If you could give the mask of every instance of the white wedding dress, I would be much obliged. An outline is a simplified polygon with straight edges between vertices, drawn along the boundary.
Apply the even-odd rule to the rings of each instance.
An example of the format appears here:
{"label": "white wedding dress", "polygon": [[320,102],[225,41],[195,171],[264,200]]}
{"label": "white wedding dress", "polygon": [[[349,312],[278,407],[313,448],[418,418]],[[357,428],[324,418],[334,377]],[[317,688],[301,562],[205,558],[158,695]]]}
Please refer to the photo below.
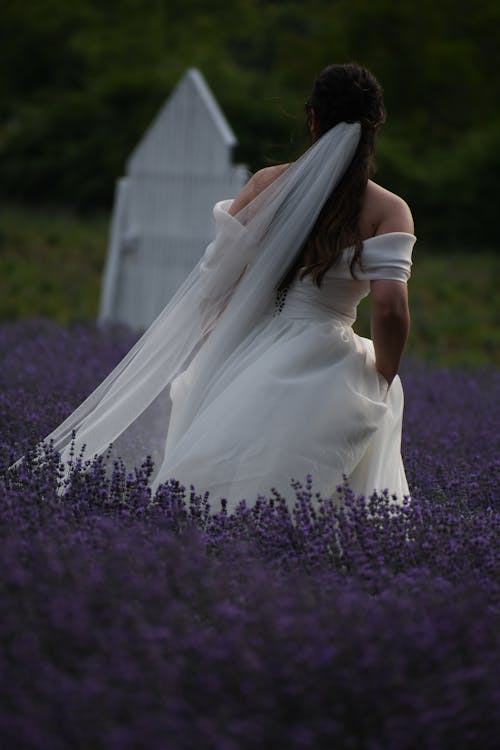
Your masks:
{"label": "white wedding dress", "polygon": [[[170,393],[172,404],[168,445],[153,487],[172,478],[201,492],[208,490],[213,504],[221,497],[228,499],[228,510],[234,509],[242,498],[252,505],[258,494],[269,495],[271,488],[276,488],[292,506],[296,498],[290,480],[305,482],[308,473],[313,477],[313,491],[331,497],[345,474],[353,491],[366,494],[387,488],[401,500],[409,493],[400,451],[404,393],[398,375],[391,385],[376,371],[372,341],[355,334],[352,328],[358,303],[369,293],[371,279],[390,279],[406,282],[410,274],[412,248],[416,239],[413,234],[394,232],[365,239],[361,270],[353,280],[349,267],[352,249],[346,248],[340,262],[326,273],[321,288],[314,285],[309,275],[291,285],[283,301],[277,296],[248,335],[232,353],[187,430],[177,432],[176,423],[183,423],[183,408],[189,401],[190,386],[198,374],[199,358],[195,357],[188,368],[173,381]],[[235,233],[235,244],[242,227],[227,211],[232,201],[223,201],[215,206],[216,232]]]}
{"label": "white wedding dress", "polygon": [[365,494],[386,488],[400,500],[409,492],[400,453],[403,395],[399,377],[389,385],[375,369],[373,344],[352,331],[358,302],[369,293],[371,279],[409,280],[414,235],[400,232],[380,235],[364,241],[361,267],[356,263],[356,279],[349,271],[352,249],[346,248],[339,262],[328,271],[319,290],[308,276],[291,284],[284,300],[276,301],[276,289],[308,239],[325,200],[342,178],[356,151],[361,131],[360,123],[340,123],[325,133],[296,161],[234,217],[227,212],[231,201],[219,202],[214,209],[215,236],[191,274],[150,327],[116,367],[75,410],[40,443],[50,442],[60,454],[64,469],[57,491],[63,495],[70,480],[72,456],[82,455],[86,460],[106,453],[111,471],[115,457],[131,472],[149,455],[155,465],[150,480],[153,491],[172,477],[201,493],[209,490],[213,507],[219,508],[219,497],[226,497],[230,511],[244,498],[251,506],[259,493],[267,495],[275,487],[292,506],[296,499],[290,480],[304,481],[312,474],[314,490],[326,497],[332,495],[345,474],[353,490]]}

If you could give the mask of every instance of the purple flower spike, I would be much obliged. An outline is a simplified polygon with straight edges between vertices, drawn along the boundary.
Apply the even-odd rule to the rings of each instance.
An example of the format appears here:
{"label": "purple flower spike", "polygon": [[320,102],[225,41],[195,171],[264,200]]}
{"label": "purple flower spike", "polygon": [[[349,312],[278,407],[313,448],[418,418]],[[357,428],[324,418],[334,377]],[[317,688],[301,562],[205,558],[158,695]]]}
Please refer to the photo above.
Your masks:
{"label": "purple flower spike", "polygon": [[[412,366],[403,375],[406,401],[403,452],[412,498],[395,506],[390,490],[357,497],[344,481],[330,499],[317,496],[312,475],[293,480],[296,500],[293,508],[271,487],[267,496],[246,499],[231,513],[225,499],[212,498],[171,478],[152,495],[149,482],[155,468],[149,455],[131,474],[109,454],[93,460],[74,454],[66,494],[56,494],[62,473],[59,456],[49,444],[41,456],[32,447],[95,387],[134,342],[128,332],[81,327],[69,332],[41,320],[0,326],[0,534],[0,670],[0,747],[62,750],[66,747],[231,750],[365,748],[394,750],[496,748],[500,734],[498,703],[500,696],[500,512],[497,435],[500,376],[496,370],[464,371]],[[25,463],[10,472],[6,467],[24,453]]]}

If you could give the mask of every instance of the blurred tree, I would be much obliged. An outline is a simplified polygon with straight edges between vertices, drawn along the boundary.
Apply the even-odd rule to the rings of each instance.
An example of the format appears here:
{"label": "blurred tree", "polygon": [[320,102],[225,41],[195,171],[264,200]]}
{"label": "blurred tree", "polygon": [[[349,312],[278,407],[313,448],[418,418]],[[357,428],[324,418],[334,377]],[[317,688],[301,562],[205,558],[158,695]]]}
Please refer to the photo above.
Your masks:
{"label": "blurred tree", "polygon": [[500,143],[500,81],[497,75],[500,44],[500,5],[494,0],[473,4],[465,0],[408,0],[399,4],[386,0],[223,0],[106,0],[74,0],[66,4],[58,0],[4,0],[0,7],[0,193],[5,197],[35,201],[69,202],[81,208],[110,205],[115,178],[122,173],[125,159],[186,68],[194,64],[202,70],[241,141],[236,156],[254,169],[266,164],[295,157],[305,145],[303,106],[315,74],[329,62],[354,60],[369,67],[384,84],[389,118],[379,136],[379,182],[405,196],[415,212],[419,234],[425,232],[441,244],[458,245],[474,241],[487,245],[494,243],[494,211]]}

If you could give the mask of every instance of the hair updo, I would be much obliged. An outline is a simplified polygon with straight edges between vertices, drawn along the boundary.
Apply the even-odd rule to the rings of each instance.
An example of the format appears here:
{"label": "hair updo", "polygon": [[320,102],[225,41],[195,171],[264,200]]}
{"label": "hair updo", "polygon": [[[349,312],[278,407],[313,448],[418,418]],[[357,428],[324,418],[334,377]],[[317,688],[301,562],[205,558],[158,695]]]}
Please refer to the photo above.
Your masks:
{"label": "hair updo", "polygon": [[300,279],[310,273],[315,284],[320,286],[324,275],[338,260],[344,247],[354,246],[350,267],[354,276],[354,265],[361,260],[363,245],[359,229],[359,219],[368,180],[374,171],[373,155],[376,131],[385,120],[385,112],[382,87],[373,75],[365,68],[352,63],[330,65],[320,72],[314,82],[311,95],[306,103],[307,123],[311,124],[312,111],[314,113],[319,137],[340,122],[359,122],[361,126],[360,140],[352,161],[337,186],[327,198],[305,245],[297,260],[279,286],[280,290],[289,285],[301,266]]}
{"label": "hair updo", "polygon": [[355,64],[329,65],[315,79],[311,95],[306,104],[306,112],[313,108],[322,134],[341,122],[360,122],[364,132],[373,134],[376,130],[385,120],[385,113],[382,89],[375,77],[366,69]]}

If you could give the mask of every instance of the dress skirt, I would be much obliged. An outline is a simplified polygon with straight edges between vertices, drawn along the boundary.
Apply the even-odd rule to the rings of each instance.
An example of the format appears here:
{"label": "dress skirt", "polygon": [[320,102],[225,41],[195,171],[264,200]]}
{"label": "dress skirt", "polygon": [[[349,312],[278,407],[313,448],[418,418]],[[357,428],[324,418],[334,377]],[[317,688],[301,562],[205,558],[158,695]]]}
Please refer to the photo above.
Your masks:
{"label": "dress skirt", "polygon": [[[230,356],[191,424],[166,453],[152,489],[172,478],[200,493],[209,490],[212,507],[219,510],[221,497],[227,498],[229,512],[244,498],[250,507],[260,495],[269,496],[272,487],[276,489],[292,508],[296,498],[291,482],[295,480],[305,483],[307,476],[312,475],[312,491],[324,497],[338,496],[336,490],[345,476],[353,491],[366,495],[387,489],[401,501],[409,493],[400,451],[404,398],[399,376],[389,385],[376,369],[372,340],[358,336],[342,317],[290,317],[265,313],[252,331]],[[172,384],[172,425],[188,397],[190,381],[196,374],[197,358]]]}

